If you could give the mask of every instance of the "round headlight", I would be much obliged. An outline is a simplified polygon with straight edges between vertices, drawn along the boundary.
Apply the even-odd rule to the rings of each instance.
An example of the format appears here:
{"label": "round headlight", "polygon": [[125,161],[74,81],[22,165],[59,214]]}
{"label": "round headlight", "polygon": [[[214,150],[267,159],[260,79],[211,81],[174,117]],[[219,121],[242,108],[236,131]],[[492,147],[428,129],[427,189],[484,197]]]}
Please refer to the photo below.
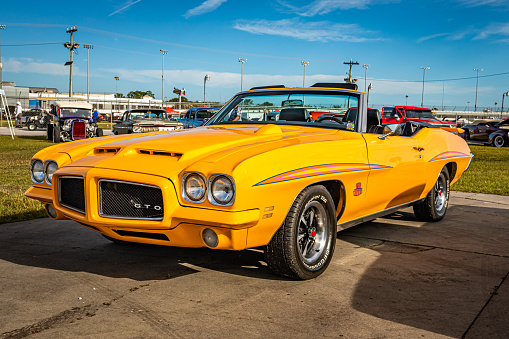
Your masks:
{"label": "round headlight", "polygon": [[45,168],[45,172],[46,182],[51,185],[52,183],[52,178],[53,174],[58,168],[58,167],[57,163],[53,161],[50,161],[46,163]]}
{"label": "round headlight", "polygon": [[32,179],[35,183],[39,183],[40,184],[44,182],[44,166],[42,161],[38,159],[36,159],[32,161],[31,168],[31,173]]}
{"label": "round headlight", "polygon": [[234,189],[234,185],[231,179],[223,175],[219,175],[212,179],[210,195],[211,193],[213,200],[217,203],[222,205],[226,205],[232,202],[234,195],[235,190]]}
{"label": "round headlight", "polygon": [[206,191],[206,186],[205,181],[202,176],[196,173],[193,173],[186,176],[184,183],[185,194],[187,198],[194,202],[199,202],[203,201]]}

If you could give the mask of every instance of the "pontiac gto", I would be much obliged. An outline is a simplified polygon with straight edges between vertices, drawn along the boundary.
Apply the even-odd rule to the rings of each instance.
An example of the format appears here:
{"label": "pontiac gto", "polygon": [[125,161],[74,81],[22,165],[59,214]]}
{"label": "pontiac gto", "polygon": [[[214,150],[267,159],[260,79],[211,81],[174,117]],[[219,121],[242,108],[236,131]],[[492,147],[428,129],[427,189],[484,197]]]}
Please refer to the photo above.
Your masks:
{"label": "pontiac gto", "polygon": [[[426,123],[407,122],[403,125],[382,126],[378,110],[367,110],[365,93],[357,91],[355,85],[320,83],[307,88],[287,88],[283,86],[260,87],[238,93],[203,126],[189,130],[103,137],[73,142],[47,148],[35,154],[31,162],[33,186],[24,194],[42,202],[51,218],[73,220],[113,240],[172,246],[241,250],[263,246],[268,265],[275,273],[299,279],[310,279],[322,274],[332,260],[337,231],[393,212],[412,205],[417,220],[438,221],[445,216],[448,204],[450,184],[455,183],[469,166],[472,156],[469,148],[463,138]],[[310,118],[313,112],[342,113],[350,107],[358,107],[355,114],[349,114],[343,119],[327,116],[314,120]],[[279,120],[267,120],[275,112],[279,112]],[[288,107],[287,102],[299,102]]]}

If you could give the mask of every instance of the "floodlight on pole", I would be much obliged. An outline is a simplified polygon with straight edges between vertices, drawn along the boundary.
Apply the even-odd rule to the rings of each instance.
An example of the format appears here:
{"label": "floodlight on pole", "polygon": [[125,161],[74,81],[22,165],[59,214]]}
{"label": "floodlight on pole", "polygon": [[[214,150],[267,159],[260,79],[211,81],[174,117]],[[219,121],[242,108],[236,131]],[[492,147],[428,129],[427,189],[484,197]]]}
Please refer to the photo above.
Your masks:
{"label": "floodlight on pole", "polygon": [[478,86],[478,82],[479,72],[484,70],[482,69],[472,69],[477,72],[476,83],[476,91],[475,102],[475,106],[474,111],[477,111],[477,102]]}
{"label": "floodlight on pole", "polygon": [[365,69],[365,82],[364,91],[368,90],[367,89],[366,85],[367,83],[367,69],[371,67],[369,64],[363,64],[363,66]]}
{"label": "floodlight on pole", "polygon": [[422,90],[422,94],[421,107],[423,107],[424,88],[425,78],[425,71],[428,69],[430,69],[430,67],[426,67],[424,66],[419,68],[423,69],[423,75]]}
{"label": "floodlight on pole", "polygon": [[204,80],[204,97],[203,101],[205,104],[206,100],[206,82],[209,81],[210,81],[210,79],[209,75],[205,75]]}
{"label": "floodlight on pole", "polygon": [[87,102],[89,102],[89,66],[89,51],[94,48],[94,45],[86,44],[84,44],[83,47],[87,49]]}
{"label": "floodlight on pole", "polygon": [[242,66],[241,64],[241,92],[243,89],[243,64],[248,61],[247,60],[246,58],[238,58],[238,61],[241,62]]}
{"label": "floodlight on pole", "polygon": [[301,63],[304,67],[303,80],[303,87],[305,87],[305,81],[306,67],[307,65],[308,67],[309,63],[308,61],[301,61]]}
{"label": "floodlight on pole", "polygon": [[[2,76],[3,66],[1,60],[1,48],[0,51],[0,89],[2,89]],[[0,24],[0,30],[1,30],[5,29],[6,25],[2,24],[1,26]],[[1,43],[0,45],[1,47]],[[3,118],[3,115],[2,116]]]}
{"label": "floodlight on pole", "polygon": [[406,102],[405,100],[405,105],[408,106],[408,97],[410,96],[406,95],[405,98]]}
{"label": "floodlight on pole", "polygon": [[[117,110],[118,110],[118,84],[119,78],[120,77],[116,76],[113,78],[117,81],[115,82],[116,84],[116,90],[115,94]],[[111,125],[113,122],[113,110],[112,108],[111,117]]]}
{"label": "floodlight on pole", "polygon": [[160,52],[162,55],[162,90],[161,97],[162,103],[161,107],[163,108],[164,96],[164,55],[168,54],[168,51],[163,49],[161,49]]}
{"label": "floodlight on pole", "polygon": [[504,108],[504,98],[507,96],[509,96],[509,90],[508,92],[504,92],[502,95],[501,113],[500,118],[502,118],[502,116]]}
{"label": "floodlight on pole", "polygon": [[72,80],[73,58],[73,54],[75,49],[79,48],[79,44],[74,42],[73,39],[73,33],[77,31],[77,30],[76,26],[70,26],[72,27],[67,27],[66,32],[66,33],[70,33],[70,41],[68,42],[63,43],[64,47],[70,50],[70,62],[65,64],[70,66],[69,87],[69,97],[72,97]]}

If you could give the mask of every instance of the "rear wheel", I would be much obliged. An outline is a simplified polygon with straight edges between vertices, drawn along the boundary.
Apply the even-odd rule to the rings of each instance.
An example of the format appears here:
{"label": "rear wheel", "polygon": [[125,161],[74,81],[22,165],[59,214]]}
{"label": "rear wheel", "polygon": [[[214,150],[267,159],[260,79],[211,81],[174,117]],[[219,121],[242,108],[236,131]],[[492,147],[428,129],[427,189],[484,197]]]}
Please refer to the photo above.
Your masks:
{"label": "rear wheel", "polygon": [[437,180],[434,186],[423,201],[413,206],[414,214],[416,218],[422,221],[439,221],[443,219],[446,213],[448,205],[450,190],[449,174],[447,169],[445,166],[441,171]]}
{"label": "rear wheel", "polygon": [[98,127],[96,130],[96,136],[98,137],[102,137],[103,135],[103,129]]}
{"label": "rear wheel", "polygon": [[504,136],[498,135],[496,136],[495,136],[492,142],[493,146],[498,147],[503,147],[505,145],[505,141],[503,137]]}
{"label": "rear wheel", "polygon": [[29,129],[27,130],[34,131],[38,128],[37,127],[35,123],[31,123],[29,124],[28,124],[27,128]]}
{"label": "rear wheel", "polygon": [[275,234],[270,242],[264,249],[267,262],[269,266],[275,273],[285,276],[300,279],[309,279],[317,277],[325,271],[331,260],[335,248],[336,234],[335,210],[332,197],[324,186],[316,185],[304,189],[295,200],[283,224]]}

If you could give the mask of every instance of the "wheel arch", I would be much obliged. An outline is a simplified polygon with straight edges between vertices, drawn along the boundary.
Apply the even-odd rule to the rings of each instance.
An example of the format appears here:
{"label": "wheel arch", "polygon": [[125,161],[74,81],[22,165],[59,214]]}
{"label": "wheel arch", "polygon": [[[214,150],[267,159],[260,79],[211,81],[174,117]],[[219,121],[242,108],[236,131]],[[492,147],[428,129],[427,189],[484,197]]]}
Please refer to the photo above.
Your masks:
{"label": "wheel arch", "polygon": [[445,165],[446,169],[447,168],[449,175],[449,180],[452,182],[455,177],[455,176],[457,172],[457,166],[456,162],[450,162]]}

